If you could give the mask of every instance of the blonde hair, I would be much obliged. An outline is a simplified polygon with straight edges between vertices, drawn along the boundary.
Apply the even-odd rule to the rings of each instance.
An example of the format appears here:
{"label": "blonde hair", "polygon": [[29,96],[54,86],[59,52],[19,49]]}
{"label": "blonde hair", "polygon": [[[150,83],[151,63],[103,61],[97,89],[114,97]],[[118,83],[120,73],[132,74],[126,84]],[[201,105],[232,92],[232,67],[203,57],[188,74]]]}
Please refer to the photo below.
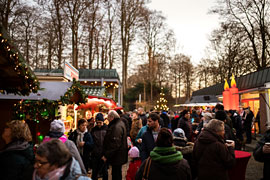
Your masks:
{"label": "blonde hair", "polygon": [[11,129],[12,136],[12,140],[24,140],[29,142],[32,141],[32,137],[31,132],[28,126],[24,121],[18,120],[13,120],[11,121],[10,121],[6,123],[7,127]]}

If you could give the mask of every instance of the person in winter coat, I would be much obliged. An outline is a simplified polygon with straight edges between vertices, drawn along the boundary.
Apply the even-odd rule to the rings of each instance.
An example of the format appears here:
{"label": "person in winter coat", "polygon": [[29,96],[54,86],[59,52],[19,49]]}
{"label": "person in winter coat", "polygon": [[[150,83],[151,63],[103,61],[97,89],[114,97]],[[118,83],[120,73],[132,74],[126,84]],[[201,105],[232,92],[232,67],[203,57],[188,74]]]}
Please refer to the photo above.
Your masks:
{"label": "person in winter coat", "polygon": [[130,132],[130,137],[134,145],[136,143],[135,138],[136,140],[136,136],[137,136],[139,131],[142,127],[142,120],[138,118],[138,114],[136,110],[135,112],[131,113],[133,114],[132,117],[132,124]]}
{"label": "person in winter coat", "polygon": [[104,118],[102,113],[98,113],[96,116],[96,126],[92,129],[91,133],[94,143],[94,148],[91,154],[92,158],[92,164],[93,162],[92,168],[93,166],[92,174],[92,178],[93,180],[97,180],[98,179],[98,175],[99,171],[102,175],[102,179],[104,180],[107,180],[108,178],[107,164],[101,159],[102,155],[103,145],[105,135],[108,128],[109,127],[105,124],[104,123]]}
{"label": "person in winter coat", "polygon": [[38,148],[36,153],[36,157],[34,167],[35,169],[33,175],[33,180],[70,180],[75,179],[82,180],[91,179],[86,176],[83,176],[80,167],[78,163],[71,155],[69,151],[65,145],[58,139],[52,139],[52,140],[42,143]]}
{"label": "person in winter coat", "polygon": [[166,128],[162,128],[159,133],[157,138],[156,145],[156,146],[150,154],[149,160],[151,160],[148,177],[143,177],[143,175],[147,161],[148,160],[144,161],[139,169],[136,174],[136,180],[140,180],[144,178],[150,180],[162,180],[166,179],[171,180],[191,180],[191,175],[190,168],[187,162],[183,157],[181,152],[176,150],[174,146],[173,145],[173,140],[171,132]]}
{"label": "person in winter coat", "polygon": [[169,128],[170,120],[168,116],[166,111],[162,111],[160,115],[160,118],[163,120],[164,126],[161,127],[164,127]]}
{"label": "person in winter coat", "polygon": [[85,118],[87,121],[87,129],[90,134],[91,132],[91,131],[95,124],[95,120],[93,116],[91,111],[89,110],[88,109],[85,113]]}
{"label": "person in winter coat", "polygon": [[177,150],[181,152],[183,156],[188,162],[190,164],[191,164],[193,148],[194,147],[194,143],[190,142],[187,142],[184,131],[180,128],[178,128],[173,131],[173,143],[176,149]]}
{"label": "person in winter coat", "polygon": [[77,129],[70,134],[69,139],[74,142],[77,147],[80,154],[82,158],[86,171],[88,171],[90,154],[94,146],[94,143],[91,134],[88,132],[87,127],[87,121],[84,119],[80,119],[78,122]]}
{"label": "person in winter coat", "polygon": [[245,114],[242,120],[245,122],[243,123],[244,129],[246,133],[246,144],[250,144],[252,140],[251,130],[252,128],[252,124],[254,116],[253,112],[249,109],[251,108],[246,108],[244,109],[245,113]]}
{"label": "person in winter coat", "polygon": [[225,131],[224,126],[224,122],[216,119],[212,119],[203,130],[195,143],[193,150],[193,161],[195,165],[198,175],[198,180],[229,180],[228,173],[228,169],[232,168],[235,163],[234,146],[234,142],[230,144],[225,143],[224,140]]}
{"label": "person in winter coat", "polygon": [[154,148],[156,145],[155,143],[157,139],[157,137],[161,127],[160,128],[159,119],[159,115],[155,113],[150,113],[147,122],[148,128],[147,126],[147,130],[142,136],[141,153],[141,157],[142,161],[143,161],[149,157],[150,153]]}
{"label": "person in winter coat", "polygon": [[187,140],[189,141],[193,140],[191,139],[192,135],[192,129],[190,119],[190,112],[187,110],[183,110],[182,113],[182,117],[179,121],[177,127],[178,128],[180,128],[184,130]]}
{"label": "person in winter coat", "polygon": [[126,163],[128,159],[128,154],[127,137],[126,128],[124,122],[120,120],[120,117],[116,111],[112,110],[111,109],[108,113],[108,118],[109,122],[108,129],[104,138],[103,147],[103,152],[102,161],[107,162],[112,165],[112,180],[122,180],[122,165]]}
{"label": "person in winter coat", "polygon": [[2,137],[6,144],[5,148],[0,152],[0,174],[1,180],[18,180],[31,179],[33,171],[34,160],[34,156],[33,147],[31,143],[32,139],[31,133],[27,124],[23,121],[17,120],[12,120],[14,121],[7,122],[4,130],[2,134]]}
{"label": "person in winter coat", "polygon": [[225,132],[225,140],[231,140],[236,141],[236,138],[233,132],[231,127],[227,124],[226,123],[227,119],[227,115],[225,111],[219,110],[217,111],[216,111],[215,115],[215,119],[220,120],[224,122]]}
{"label": "person in winter coat", "polygon": [[263,179],[260,180],[269,180],[270,178],[270,129],[266,131],[266,132],[259,142],[257,143],[256,147],[253,152],[254,159],[257,161],[262,162],[264,163],[263,174]]}
{"label": "person in winter coat", "polygon": [[129,166],[126,177],[126,180],[135,180],[135,176],[137,171],[139,168],[141,164],[141,161],[139,153],[139,149],[135,146],[131,148],[128,153],[129,157],[132,159],[129,164]]}
{"label": "person in winter coat", "polygon": [[49,141],[53,139],[58,139],[62,141],[67,147],[72,156],[73,157],[77,160],[79,164],[83,174],[87,174],[86,170],[85,168],[81,157],[76,146],[73,141],[69,140],[67,136],[64,134],[65,130],[65,126],[63,121],[61,120],[55,120],[51,122],[50,126],[50,130],[48,134],[44,137],[43,142],[45,142]]}
{"label": "person in winter coat", "polygon": [[138,108],[138,113],[139,117],[142,121],[143,126],[145,126],[147,123],[147,118],[144,112],[144,109],[141,107]]}

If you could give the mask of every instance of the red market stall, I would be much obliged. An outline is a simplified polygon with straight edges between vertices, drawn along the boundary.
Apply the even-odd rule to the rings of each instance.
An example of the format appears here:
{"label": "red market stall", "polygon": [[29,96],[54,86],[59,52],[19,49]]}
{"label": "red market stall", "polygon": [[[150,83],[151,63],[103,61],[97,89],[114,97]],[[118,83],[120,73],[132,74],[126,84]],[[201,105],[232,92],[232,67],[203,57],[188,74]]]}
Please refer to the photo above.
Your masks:
{"label": "red market stall", "polygon": [[100,105],[104,105],[105,106],[109,109],[113,109],[117,108],[117,104],[111,99],[103,97],[92,96],[88,96],[88,98],[87,103],[79,105],[76,109],[76,110],[83,109],[91,109],[92,113],[99,111],[98,109]]}

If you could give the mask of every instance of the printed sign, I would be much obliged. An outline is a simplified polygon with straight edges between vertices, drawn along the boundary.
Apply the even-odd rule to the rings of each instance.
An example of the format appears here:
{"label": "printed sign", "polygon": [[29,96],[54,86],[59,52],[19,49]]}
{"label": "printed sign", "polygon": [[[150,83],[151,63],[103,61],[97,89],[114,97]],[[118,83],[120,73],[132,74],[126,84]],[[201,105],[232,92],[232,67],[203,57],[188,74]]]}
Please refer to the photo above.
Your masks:
{"label": "printed sign", "polygon": [[71,81],[73,80],[74,77],[77,81],[79,78],[79,71],[69,63],[67,62],[65,62],[64,71],[64,77]]}

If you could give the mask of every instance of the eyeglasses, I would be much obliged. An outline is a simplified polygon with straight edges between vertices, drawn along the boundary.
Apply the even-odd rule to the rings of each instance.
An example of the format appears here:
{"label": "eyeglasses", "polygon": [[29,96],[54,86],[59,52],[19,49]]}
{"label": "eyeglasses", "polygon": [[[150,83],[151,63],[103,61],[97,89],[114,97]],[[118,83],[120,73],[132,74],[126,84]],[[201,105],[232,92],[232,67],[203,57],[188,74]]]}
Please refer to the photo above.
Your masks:
{"label": "eyeglasses", "polygon": [[38,168],[50,162],[46,161],[44,162],[36,160],[35,163],[35,165],[36,163]]}

